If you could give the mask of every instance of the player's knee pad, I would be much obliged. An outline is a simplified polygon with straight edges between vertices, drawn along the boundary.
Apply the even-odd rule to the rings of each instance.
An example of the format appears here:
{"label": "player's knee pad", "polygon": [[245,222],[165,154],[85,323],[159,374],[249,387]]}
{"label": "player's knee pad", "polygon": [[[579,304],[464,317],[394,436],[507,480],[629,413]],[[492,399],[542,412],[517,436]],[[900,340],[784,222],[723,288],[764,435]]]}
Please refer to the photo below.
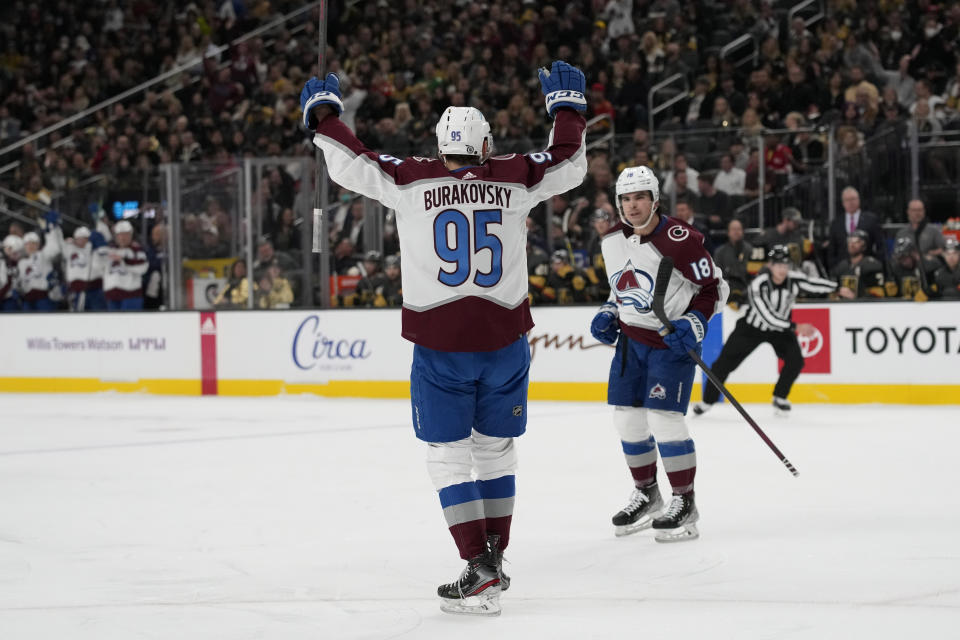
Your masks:
{"label": "player's knee pad", "polygon": [[483,435],[475,432],[473,436],[474,443],[473,452],[473,460],[478,480],[487,480],[515,474],[517,466],[517,455],[513,438],[506,438]]}
{"label": "player's knee pad", "polygon": [[614,424],[621,440],[625,442],[642,442],[647,440],[651,434],[650,425],[647,414],[648,410],[642,407],[614,406]]}
{"label": "player's knee pad", "polygon": [[439,490],[445,487],[471,481],[471,473],[473,465],[471,454],[472,442],[469,437],[458,441],[442,443],[428,443],[427,456],[427,469],[435,488]]}
{"label": "player's knee pad", "polygon": [[673,442],[686,440],[690,438],[690,433],[684,416],[681,412],[658,410],[652,409],[648,411],[648,420],[650,424],[650,428],[655,438],[659,442]]}

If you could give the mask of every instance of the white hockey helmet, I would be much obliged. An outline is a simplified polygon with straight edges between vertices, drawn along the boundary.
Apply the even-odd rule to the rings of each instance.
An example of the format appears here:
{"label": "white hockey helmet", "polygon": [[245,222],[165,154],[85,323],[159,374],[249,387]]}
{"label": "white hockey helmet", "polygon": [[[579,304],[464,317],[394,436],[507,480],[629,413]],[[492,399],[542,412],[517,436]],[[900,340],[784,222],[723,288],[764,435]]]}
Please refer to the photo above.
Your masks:
{"label": "white hockey helmet", "polygon": [[88,238],[91,236],[91,232],[89,228],[85,226],[81,226],[76,228],[73,234],[74,239]]}
{"label": "white hockey helmet", "polygon": [[113,231],[114,234],[125,233],[133,233],[133,227],[131,223],[126,220],[121,220],[115,224]]}
{"label": "white hockey helmet", "polygon": [[[620,174],[616,183],[616,206],[620,219],[625,225],[633,227],[624,215],[621,203],[621,195],[645,191],[650,191],[653,203],[651,210],[651,216],[655,213],[659,205],[660,191],[658,178],[650,168],[645,166],[626,167]],[[645,226],[650,221],[648,220],[638,228]]]}
{"label": "white hockey helmet", "polygon": [[492,149],[492,139],[490,126],[480,111],[473,107],[458,107],[450,106],[445,110],[437,124],[436,129],[438,148],[440,155],[454,155],[475,156],[479,158],[481,163],[487,159]]}
{"label": "white hockey helmet", "polygon": [[3,249],[9,254],[18,255],[23,249],[23,239],[16,235],[10,234],[5,237],[3,241]]}
{"label": "white hockey helmet", "polygon": [[35,243],[39,245],[40,243],[40,237],[37,233],[33,232],[27,232],[23,237],[23,244],[25,245],[31,243]]}

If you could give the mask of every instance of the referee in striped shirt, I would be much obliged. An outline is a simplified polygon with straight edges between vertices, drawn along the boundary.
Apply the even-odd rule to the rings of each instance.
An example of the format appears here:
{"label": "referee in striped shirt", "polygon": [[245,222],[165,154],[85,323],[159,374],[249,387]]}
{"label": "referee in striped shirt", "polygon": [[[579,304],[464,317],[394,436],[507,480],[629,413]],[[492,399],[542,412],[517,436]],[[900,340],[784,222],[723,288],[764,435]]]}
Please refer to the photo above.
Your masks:
{"label": "referee in striped shirt", "polygon": [[[748,288],[748,309],[729,336],[711,369],[722,382],[762,343],[770,343],[778,357],[785,362],[774,390],[773,404],[778,413],[786,415],[791,406],[787,398],[793,384],[804,366],[804,360],[796,333],[808,337],[813,335],[814,327],[808,323],[795,324],[791,319],[792,308],[799,293],[822,295],[838,291],[838,285],[833,281],[807,276],[804,272],[791,269],[791,259],[788,248],[782,245],[775,245],[768,253],[768,266],[757,275]],[[701,416],[719,399],[719,391],[713,384],[705,386],[703,402],[694,405],[694,413]],[[845,298],[856,297],[848,288],[841,288],[838,293]]]}

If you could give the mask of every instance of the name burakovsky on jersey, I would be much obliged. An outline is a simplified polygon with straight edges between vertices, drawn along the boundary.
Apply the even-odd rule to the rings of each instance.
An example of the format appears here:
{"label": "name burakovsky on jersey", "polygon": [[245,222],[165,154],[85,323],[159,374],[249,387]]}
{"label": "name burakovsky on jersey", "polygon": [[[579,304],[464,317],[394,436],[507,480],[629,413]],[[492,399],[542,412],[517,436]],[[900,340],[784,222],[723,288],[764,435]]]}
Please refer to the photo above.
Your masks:
{"label": "name burakovsky on jersey", "polygon": [[466,204],[488,204],[492,206],[503,208],[509,208],[513,189],[487,184],[472,183],[470,184],[451,184],[425,190],[423,195],[424,201],[424,211],[429,211],[434,208]]}

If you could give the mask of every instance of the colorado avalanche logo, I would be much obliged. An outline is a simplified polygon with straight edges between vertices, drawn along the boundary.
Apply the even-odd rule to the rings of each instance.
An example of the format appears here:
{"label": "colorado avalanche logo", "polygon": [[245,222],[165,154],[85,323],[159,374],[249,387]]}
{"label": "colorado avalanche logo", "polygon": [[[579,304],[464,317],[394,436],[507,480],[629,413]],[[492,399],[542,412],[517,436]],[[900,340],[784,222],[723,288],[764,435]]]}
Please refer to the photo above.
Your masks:
{"label": "colorado avalanche logo", "polygon": [[687,228],[679,226],[674,226],[669,229],[667,233],[668,236],[671,240],[679,242],[685,240],[689,235],[689,231]]}
{"label": "colorado avalanche logo", "polygon": [[650,274],[633,266],[629,260],[622,270],[610,275],[609,282],[611,287],[616,293],[618,303],[632,306],[638,313],[650,313],[653,296],[654,281]]}

